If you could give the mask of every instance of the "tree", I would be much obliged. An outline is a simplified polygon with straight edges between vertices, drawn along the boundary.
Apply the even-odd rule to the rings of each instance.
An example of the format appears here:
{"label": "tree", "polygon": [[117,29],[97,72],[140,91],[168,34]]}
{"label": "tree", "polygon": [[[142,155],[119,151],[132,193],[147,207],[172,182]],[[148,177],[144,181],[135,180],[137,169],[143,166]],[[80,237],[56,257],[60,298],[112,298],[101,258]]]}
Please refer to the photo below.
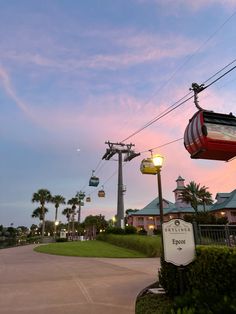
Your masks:
{"label": "tree", "polygon": [[25,226],[18,226],[17,229],[20,229],[22,233],[27,234],[29,232],[29,228]]}
{"label": "tree", "polygon": [[55,205],[55,214],[54,229],[54,233],[56,237],[57,221],[58,209],[60,205],[61,204],[65,204],[66,202],[65,203],[65,198],[63,196],[59,195],[56,195],[52,197],[52,203],[56,204]]}
{"label": "tree", "polygon": [[54,223],[53,221],[45,220],[45,230],[46,234],[50,234],[52,236],[54,232]]}
{"label": "tree", "polygon": [[[41,207],[37,207],[33,212],[31,216],[33,218],[39,218],[40,221],[44,220],[43,219],[42,207],[41,209]],[[48,214],[48,210],[45,206],[44,209],[44,214],[45,216],[47,212]]]}
{"label": "tree", "polygon": [[69,236],[70,228],[70,220],[73,213],[74,212],[72,208],[70,207],[66,207],[68,208],[64,208],[64,211],[63,209],[62,214],[66,216],[68,224],[68,234]]}
{"label": "tree", "polygon": [[32,224],[30,228],[30,236],[35,236],[35,235],[38,230],[38,226],[36,224]]}
{"label": "tree", "polygon": [[200,204],[203,205],[204,213],[206,210],[206,205],[210,205],[213,204],[212,194],[208,191],[206,190],[209,188],[204,186],[200,188],[198,196],[200,201]]}
{"label": "tree", "polygon": [[77,197],[75,197],[71,198],[70,200],[68,200],[67,204],[69,205],[73,205],[71,206],[73,213],[71,214],[72,218],[72,238],[74,238],[75,229],[74,226],[74,218],[76,213],[75,209],[76,211],[76,206],[78,206],[80,201]]}
{"label": "tree", "polygon": [[[39,231],[41,231],[41,238],[44,238],[42,237],[43,223],[43,214],[42,207],[37,207],[33,212],[31,216],[33,218],[39,218],[39,219],[41,222],[41,227],[39,224]],[[45,216],[48,212],[48,210],[45,206],[44,209],[44,218],[45,220]],[[44,233],[45,231],[45,227],[44,228]],[[45,222],[44,225],[45,226]]]}
{"label": "tree", "polygon": [[212,194],[206,190],[209,188],[205,187],[206,186],[200,187],[200,184],[198,184],[193,181],[191,181],[185,188],[182,192],[180,196],[180,199],[185,202],[191,205],[197,214],[198,212],[198,205],[203,205],[204,207],[204,212],[205,210],[205,205],[209,205],[213,203],[213,201],[211,197]]}
{"label": "tree", "polygon": [[85,228],[87,232],[87,236],[92,239],[94,239],[97,233],[101,230],[103,230],[108,227],[108,222],[106,221],[104,216],[100,214],[101,215],[90,215],[85,218],[84,223]]}
{"label": "tree", "polygon": [[32,198],[32,202],[35,202],[40,203],[41,207],[41,211],[42,225],[42,230],[41,239],[43,242],[45,227],[45,203],[51,202],[52,198],[52,196],[49,190],[45,189],[39,189],[38,191],[34,193]]}
{"label": "tree", "polygon": [[125,215],[126,214],[124,219],[125,221],[125,226],[128,222],[128,219],[129,215],[132,215],[132,213],[135,213],[139,211],[138,209],[128,209],[125,211]]}

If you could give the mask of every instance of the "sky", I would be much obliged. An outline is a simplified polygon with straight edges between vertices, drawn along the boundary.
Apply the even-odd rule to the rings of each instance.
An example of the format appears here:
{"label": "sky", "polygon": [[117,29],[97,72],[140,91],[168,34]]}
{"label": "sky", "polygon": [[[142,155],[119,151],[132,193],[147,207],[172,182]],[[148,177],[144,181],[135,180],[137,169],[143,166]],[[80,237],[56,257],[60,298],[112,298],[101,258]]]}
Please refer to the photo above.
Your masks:
{"label": "sky", "polygon": [[[106,141],[121,142],[187,94],[193,82],[203,83],[236,58],[236,0],[230,0],[117,0],[49,0],[14,0],[8,1],[0,0],[0,161],[0,225],[9,226],[12,222],[15,227],[21,225],[29,226],[39,221],[30,217],[37,204],[31,202],[33,193],[42,188],[48,189],[54,195],[61,194],[68,200],[81,190],[91,197],[91,203],[86,203],[82,208],[82,219],[88,215],[103,214],[108,220],[116,214],[117,200],[117,155],[108,161],[101,159],[107,147]],[[192,99],[125,142],[135,144],[135,152],[147,152],[129,162],[124,163],[123,171],[124,183],[127,189],[124,199],[125,209],[132,208],[141,209],[157,196],[156,176],[142,175],[139,168],[143,158],[151,157],[148,150],[182,138],[189,120],[196,111]],[[215,198],[216,192],[230,192],[236,188],[235,176],[236,160],[228,162],[191,159],[183,144],[183,139],[153,151],[164,155],[164,164],[161,170],[163,197],[174,202],[175,181],[181,174],[187,185],[191,180],[206,186]],[[198,95],[200,104],[205,109],[226,113],[235,112],[236,92],[236,70],[234,70]],[[94,168],[101,184],[98,188],[89,187],[88,182]],[[49,204],[46,219],[53,220],[55,213],[54,206]],[[106,193],[106,198],[98,198],[97,193],[102,184]],[[61,212],[66,205],[59,206],[59,220],[66,222]]]}

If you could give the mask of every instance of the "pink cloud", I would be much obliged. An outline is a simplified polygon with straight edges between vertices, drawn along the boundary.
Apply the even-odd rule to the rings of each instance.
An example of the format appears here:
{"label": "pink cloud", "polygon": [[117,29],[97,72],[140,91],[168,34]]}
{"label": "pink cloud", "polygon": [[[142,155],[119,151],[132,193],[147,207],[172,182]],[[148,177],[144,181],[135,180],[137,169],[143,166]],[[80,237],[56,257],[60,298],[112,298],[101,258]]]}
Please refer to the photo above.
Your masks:
{"label": "pink cloud", "polygon": [[0,81],[5,91],[11,99],[15,101],[16,104],[24,113],[29,114],[29,111],[27,105],[19,98],[14,90],[13,85],[12,87],[11,79],[9,75],[5,69],[1,66],[0,67]]}
{"label": "pink cloud", "polygon": [[[83,68],[88,69],[115,69],[143,63],[162,60],[164,58],[176,58],[188,55],[194,52],[200,44],[191,39],[180,36],[166,35],[165,38],[161,36],[146,34],[147,33],[138,34],[134,31],[129,29],[121,32],[115,31],[117,30],[105,32],[107,41],[120,49],[115,49],[115,52],[111,54],[106,54],[108,53],[91,55],[80,53],[76,50],[71,49],[70,53],[58,53],[58,51],[64,52],[65,48],[63,47],[57,47],[53,59],[49,56],[37,53],[17,53],[14,51],[5,51],[0,54],[5,58],[15,60],[18,62],[35,64],[35,65],[46,68],[53,68],[64,72],[73,71],[73,72]],[[96,32],[97,39],[104,35],[103,32]]]}

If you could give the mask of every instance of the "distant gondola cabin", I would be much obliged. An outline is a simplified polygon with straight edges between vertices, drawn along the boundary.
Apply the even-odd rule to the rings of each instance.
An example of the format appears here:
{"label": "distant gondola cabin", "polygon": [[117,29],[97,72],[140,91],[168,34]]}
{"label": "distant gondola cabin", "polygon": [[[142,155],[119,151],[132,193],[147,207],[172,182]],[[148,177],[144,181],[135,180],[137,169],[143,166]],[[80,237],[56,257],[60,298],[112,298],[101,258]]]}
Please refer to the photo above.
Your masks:
{"label": "distant gondola cabin", "polygon": [[145,158],[147,159],[143,159],[140,166],[140,170],[142,173],[143,174],[150,174],[155,175],[157,174],[157,170],[153,163],[152,159],[150,158]]}
{"label": "distant gondola cabin", "polygon": [[201,159],[218,160],[227,161],[231,159],[236,156],[236,117],[232,114],[225,114],[217,113],[210,111],[202,110],[197,111],[190,120],[188,125],[186,128],[184,136],[184,143],[185,147],[190,154],[192,158],[197,159]]}
{"label": "distant gondola cabin", "polygon": [[97,187],[99,184],[99,178],[93,175],[93,177],[92,175],[89,181],[89,186],[92,186]]}
{"label": "distant gondola cabin", "polygon": [[99,190],[98,193],[98,197],[105,197],[105,191],[103,190]]}
{"label": "distant gondola cabin", "polygon": [[87,196],[89,197],[86,197],[86,202],[91,202],[91,197]]}

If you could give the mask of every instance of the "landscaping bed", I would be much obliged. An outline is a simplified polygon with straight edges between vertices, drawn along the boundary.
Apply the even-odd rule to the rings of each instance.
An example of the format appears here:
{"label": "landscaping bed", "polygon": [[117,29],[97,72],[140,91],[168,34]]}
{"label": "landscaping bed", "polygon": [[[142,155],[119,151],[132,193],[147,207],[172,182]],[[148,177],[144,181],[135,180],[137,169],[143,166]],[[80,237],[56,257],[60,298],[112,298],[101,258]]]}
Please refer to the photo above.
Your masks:
{"label": "landscaping bed", "polygon": [[224,313],[231,314],[236,313],[236,248],[213,246],[201,246],[196,248],[196,260],[184,268],[182,275],[182,287],[180,290],[180,275],[179,268],[173,264],[167,263],[162,260],[162,265],[159,278],[161,286],[165,289],[166,294],[151,294],[148,290],[137,297],[136,306],[136,314],[146,314],[150,313],[157,314],[220,314]]}

